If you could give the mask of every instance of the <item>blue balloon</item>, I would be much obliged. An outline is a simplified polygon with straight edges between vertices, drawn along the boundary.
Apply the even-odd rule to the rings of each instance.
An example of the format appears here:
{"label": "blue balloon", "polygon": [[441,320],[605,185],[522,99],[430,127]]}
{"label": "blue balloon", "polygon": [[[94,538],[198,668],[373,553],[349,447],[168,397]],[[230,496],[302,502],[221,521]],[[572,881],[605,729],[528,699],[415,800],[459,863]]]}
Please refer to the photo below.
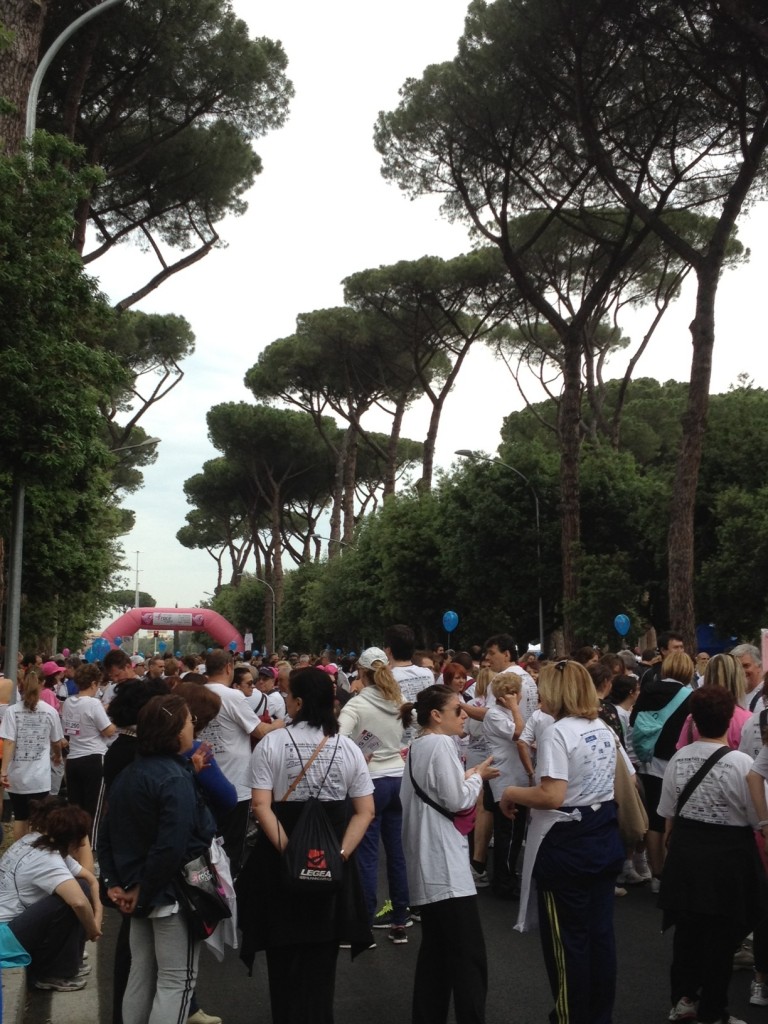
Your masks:
{"label": "blue balloon", "polygon": [[92,647],[91,647],[86,650],[84,655],[85,659],[89,664],[93,664],[97,659],[97,657]]}
{"label": "blue balloon", "polygon": [[91,649],[94,652],[95,660],[100,660],[108,653],[111,648],[110,641],[103,637],[98,637],[92,642]]}
{"label": "blue balloon", "polygon": [[449,633],[451,633],[457,628],[459,621],[459,616],[455,611],[449,610],[444,613],[442,621],[444,629]]}
{"label": "blue balloon", "polygon": [[123,642],[123,638],[120,636],[116,636],[115,638],[114,636],[114,641],[115,645],[119,647],[121,646]]}
{"label": "blue balloon", "polygon": [[160,653],[164,653],[167,648],[167,643],[161,639],[157,644],[157,648]]}
{"label": "blue balloon", "polygon": [[235,652],[237,649],[237,641],[233,640],[229,642],[228,646],[230,651]]}
{"label": "blue balloon", "polygon": [[180,650],[175,652],[175,656],[176,658],[180,658],[182,657],[182,653]]}
{"label": "blue balloon", "polygon": [[618,634],[622,637],[626,636],[629,631],[631,625],[630,620],[626,614],[620,613],[614,618],[614,626]]}

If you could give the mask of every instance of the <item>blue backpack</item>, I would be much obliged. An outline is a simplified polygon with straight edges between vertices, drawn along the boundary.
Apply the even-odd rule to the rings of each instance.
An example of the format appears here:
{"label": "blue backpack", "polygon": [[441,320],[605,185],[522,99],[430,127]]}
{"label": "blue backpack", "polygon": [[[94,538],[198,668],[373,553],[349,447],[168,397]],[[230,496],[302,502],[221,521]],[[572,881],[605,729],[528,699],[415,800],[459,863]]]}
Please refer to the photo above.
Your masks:
{"label": "blue backpack", "polygon": [[655,711],[639,711],[632,726],[632,744],[639,763],[646,764],[652,760],[655,746],[664,725],[671,716],[693,692],[689,686],[683,686],[662,709]]}

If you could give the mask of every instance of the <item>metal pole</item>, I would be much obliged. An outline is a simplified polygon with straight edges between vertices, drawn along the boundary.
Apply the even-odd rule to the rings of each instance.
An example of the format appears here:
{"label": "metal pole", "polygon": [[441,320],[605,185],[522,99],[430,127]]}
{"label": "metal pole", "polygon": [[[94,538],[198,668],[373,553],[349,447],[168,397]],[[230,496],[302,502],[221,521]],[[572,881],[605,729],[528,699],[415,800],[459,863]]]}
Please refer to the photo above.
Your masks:
{"label": "metal pole", "polygon": [[28,96],[26,116],[25,137],[28,142],[32,139],[36,128],[37,105],[42,81],[53,59],[62,47],[82,26],[107,10],[125,2],[125,0],[103,0],[100,4],[90,10],[85,12],[67,27],[55,40],[43,56],[33,77]]}
{"label": "metal pole", "polygon": [[[140,551],[135,551],[136,557],[135,583],[134,608],[138,609],[140,605],[139,576],[139,559]],[[133,639],[133,653],[135,656],[138,652],[139,638],[139,624],[136,623]]]}
{"label": "metal pole", "polygon": [[8,584],[6,598],[5,660],[4,665],[5,676],[13,680],[9,701],[12,705],[17,699],[19,637],[20,625],[21,580],[23,557],[24,517],[25,509],[25,485],[16,479],[13,485],[11,538],[10,539]]}
{"label": "metal pole", "polygon": [[537,492],[528,477],[519,470],[497,458],[492,458],[470,450],[463,449],[454,453],[462,457],[498,464],[514,473],[523,480],[530,490],[534,501],[536,536],[537,567],[538,613],[541,654],[543,654],[544,642],[544,632],[543,601],[541,579],[541,541],[539,500]]}

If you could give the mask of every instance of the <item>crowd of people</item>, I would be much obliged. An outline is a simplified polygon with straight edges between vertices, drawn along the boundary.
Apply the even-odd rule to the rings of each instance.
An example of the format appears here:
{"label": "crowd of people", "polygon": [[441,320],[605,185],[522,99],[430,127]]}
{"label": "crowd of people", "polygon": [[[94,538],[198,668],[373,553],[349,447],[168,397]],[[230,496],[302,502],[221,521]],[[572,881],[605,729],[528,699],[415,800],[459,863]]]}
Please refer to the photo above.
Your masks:
{"label": "crowd of people", "polygon": [[[273,1024],[332,1024],[338,950],[349,947],[352,958],[374,947],[382,931],[395,946],[408,945],[414,920],[421,925],[412,991],[413,1024],[446,1024],[452,1000],[457,1024],[484,1024],[489,973],[477,892],[488,887],[493,898],[516,903],[517,930],[538,929],[553,1001],[551,1020],[560,1024],[611,1024],[616,982],[613,906],[631,885],[648,885],[658,896],[663,928],[674,928],[668,1018],[702,1024],[741,1024],[727,1010],[733,964],[753,957],[750,1003],[768,1007],[768,910],[764,840],[768,833],[768,707],[759,649],[744,643],[725,653],[689,655],[677,633],[660,634],[657,649],[608,653],[584,646],[560,661],[519,652],[510,634],[496,634],[469,651],[417,650],[412,629],[396,624],[384,632],[381,647],[317,657],[283,650],[269,658],[212,649],[199,656],[139,658],[113,648],[98,666],[75,659],[23,657],[16,680],[0,676],[1,778],[14,842],[0,860],[0,916],[30,955],[29,981],[39,989],[73,993],[88,984],[87,942],[100,937],[105,906],[120,915],[113,979],[113,1024],[221,1024],[221,1017],[202,1011],[194,995],[202,937],[188,899],[189,866],[202,864],[238,918],[210,928],[213,946],[236,945],[247,968],[265,953]],[[631,778],[645,806],[649,828],[637,842],[623,839],[616,781],[619,770]],[[298,881],[287,865],[318,814],[323,827]],[[379,856],[383,851],[388,892],[380,892]]]}

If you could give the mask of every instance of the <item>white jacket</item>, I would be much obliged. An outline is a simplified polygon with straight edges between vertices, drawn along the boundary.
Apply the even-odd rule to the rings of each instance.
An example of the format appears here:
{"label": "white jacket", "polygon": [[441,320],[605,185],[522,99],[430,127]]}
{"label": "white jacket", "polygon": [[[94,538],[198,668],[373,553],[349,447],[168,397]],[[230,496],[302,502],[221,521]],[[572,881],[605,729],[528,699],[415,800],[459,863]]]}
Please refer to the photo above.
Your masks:
{"label": "white jacket", "polygon": [[399,777],[403,775],[404,761],[401,752],[406,746],[403,734],[403,727],[398,717],[400,707],[384,697],[375,685],[369,685],[343,705],[339,717],[340,733],[357,742],[364,731],[371,733],[381,741],[381,745],[375,750],[369,763],[369,767],[372,777]]}

